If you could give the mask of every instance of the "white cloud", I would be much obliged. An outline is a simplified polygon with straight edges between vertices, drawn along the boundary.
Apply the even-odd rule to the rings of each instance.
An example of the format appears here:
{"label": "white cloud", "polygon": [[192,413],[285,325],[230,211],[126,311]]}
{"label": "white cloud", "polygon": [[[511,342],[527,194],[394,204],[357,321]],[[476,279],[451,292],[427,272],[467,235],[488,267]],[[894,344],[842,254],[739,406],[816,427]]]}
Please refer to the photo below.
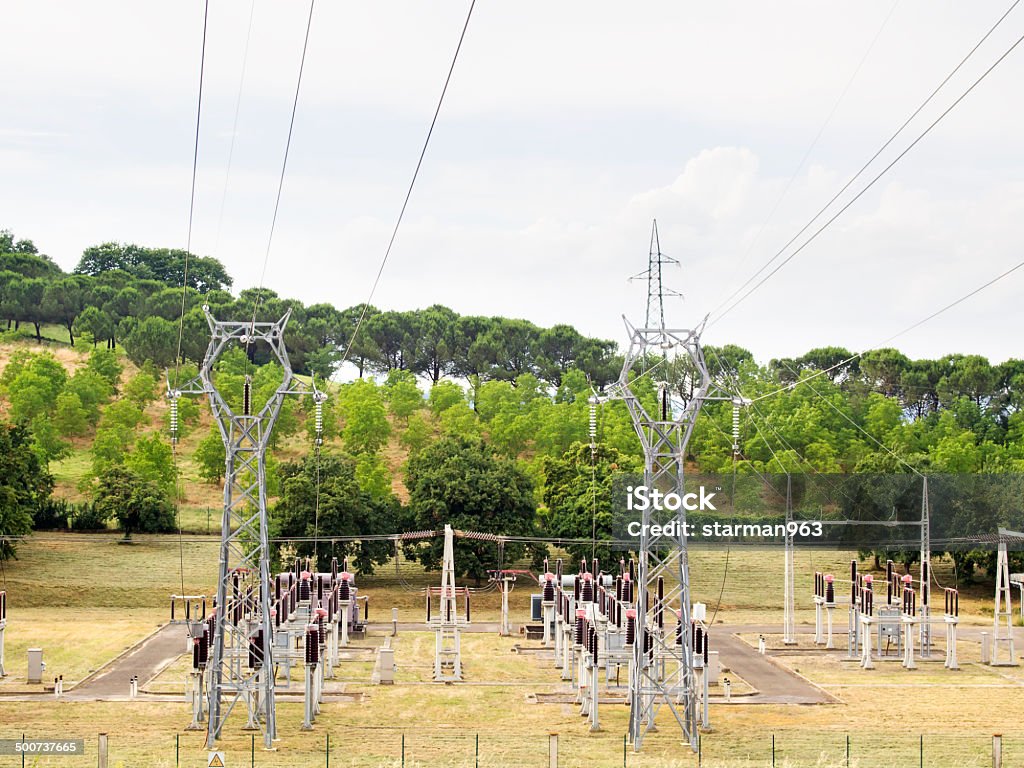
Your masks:
{"label": "white cloud", "polygon": [[[539,323],[572,322],[586,332],[621,339],[620,314],[640,315],[644,286],[625,280],[645,267],[650,219],[657,216],[663,249],[683,263],[667,277],[688,299],[668,310],[681,323],[696,322],[777,251],[889,135],[1003,11],[990,3],[935,7],[924,0],[901,1],[810,158],[789,180],[891,6],[888,2],[845,7],[810,2],[623,5],[617,2],[527,2],[479,5],[402,229],[375,302],[398,309],[445,302],[459,311],[529,317]],[[12,6],[0,66],[18,75],[0,81],[0,96],[8,106],[0,133],[0,225],[31,238],[69,269],[85,246],[111,239],[181,247],[185,240],[201,18],[199,6],[147,6],[119,1],[80,6],[50,1]],[[1015,94],[1024,63],[1015,53],[882,181],[782,271],[708,332],[708,341],[744,343],[765,359],[828,343],[860,349],[908,325],[1013,263],[1024,202],[1024,108]],[[466,3],[318,4],[267,283],[287,295],[346,306],[363,300],[383,254],[465,12]],[[223,258],[240,289],[259,281],[305,19],[301,3],[258,2],[223,221],[219,217],[249,3],[212,3],[194,236],[195,250]],[[1020,352],[1007,328],[1021,326],[1020,274],[897,342],[915,356],[971,349],[1000,359]],[[886,159],[890,159],[1004,49],[1011,38],[1000,29]]]}

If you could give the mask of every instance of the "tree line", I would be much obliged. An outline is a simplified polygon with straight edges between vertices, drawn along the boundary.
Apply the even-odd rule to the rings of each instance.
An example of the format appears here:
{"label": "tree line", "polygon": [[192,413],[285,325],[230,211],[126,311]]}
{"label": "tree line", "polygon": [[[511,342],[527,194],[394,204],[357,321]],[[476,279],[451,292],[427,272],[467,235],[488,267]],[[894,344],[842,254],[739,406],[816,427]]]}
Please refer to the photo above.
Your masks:
{"label": "tree line", "polygon": [[[188,255],[187,284],[184,290],[186,252],[180,250],[111,243],[88,247],[72,273],[65,273],[29,240],[16,240],[9,231],[0,231],[0,318],[9,330],[19,330],[22,324],[30,324],[40,342],[46,325],[62,326],[72,347],[83,336],[89,343],[113,349],[120,345],[137,366],[148,361],[160,368],[174,364],[181,334],[181,359],[201,360],[209,337],[203,306],[219,318],[255,318],[259,321],[277,320],[289,311],[288,348],[295,371],[330,378],[344,358],[352,362],[360,374],[385,374],[391,370],[405,370],[436,383],[446,377],[511,380],[527,372],[556,387],[570,367],[584,371],[598,387],[614,379],[621,361],[614,342],[586,337],[568,324],[544,329],[526,320],[480,316],[462,316],[441,304],[415,311],[383,311],[361,304],[341,310],[327,303],[309,305],[281,297],[271,289],[245,289],[235,296],[229,292],[233,281],[221,263],[214,258]],[[265,350],[250,350],[253,363],[266,363]]]}
{"label": "tree line", "polygon": [[[293,312],[285,338],[296,369],[327,379],[344,354],[368,377],[332,389],[325,411],[327,471],[338,473],[335,511],[320,532],[363,532],[393,532],[395,524],[428,527],[448,515],[475,517],[475,530],[490,531],[494,525],[568,538],[611,535],[611,482],[615,473],[638,468],[643,456],[624,405],[610,402],[599,407],[596,449],[589,447],[587,397],[617,377],[622,360],[613,342],[585,338],[568,325],[542,329],[525,320],[463,316],[438,305],[407,313],[367,307],[361,333],[351,340],[363,306],[338,310],[327,304],[305,306],[266,290],[229,294],[230,276],[212,268],[187,289],[182,376],[192,376],[208,340],[202,303],[219,317],[257,316],[269,320]],[[705,346],[705,356],[717,383],[754,401],[741,412],[739,455],[732,452],[732,404],[710,400],[702,411],[686,458],[692,469],[709,473],[862,473],[991,474],[1024,472],[1024,360],[992,364],[983,356],[962,354],[915,360],[892,348],[856,355],[839,346],[760,363],[741,346]],[[21,431],[8,437],[33,452],[41,468],[70,451],[70,440],[87,441],[90,468],[84,485],[99,515],[118,507],[103,498],[152,500],[147,518],[123,525],[166,525],[168,519],[156,501],[167,498],[175,480],[163,436],[146,433],[142,412],[159,393],[160,369],[174,362],[182,296],[171,254],[153,255],[135,246],[97,246],[70,276],[61,272],[26,241],[0,240],[0,315],[13,325],[35,321],[9,301],[11,282],[40,280],[52,306],[64,281],[77,281],[88,298],[67,327],[94,344],[86,365],[68,375],[52,356],[18,353],[0,379],[3,412]],[[269,469],[282,535],[310,535],[302,509],[311,471],[308,460]],[[236,347],[221,360],[217,380],[232,402],[240,399],[246,372],[259,396],[274,389],[281,371],[261,356]],[[684,362],[650,362],[654,373],[634,383],[643,404],[654,412],[661,382],[684,398],[692,394],[693,369]],[[219,436],[212,430],[196,443],[194,459],[205,482],[221,483],[224,458]],[[958,501],[958,519],[980,531],[993,530],[1000,512],[980,497]],[[278,439],[313,429],[309,404],[289,400],[279,422]],[[467,478],[452,486],[448,474],[481,467],[476,501],[452,508],[444,496],[474,488]],[[383,455],[397,443],[409,459],[399,472],[409,503],[397,502],[392,471]],[[496,486],[509,486],[511,518],[494,514]],[[183,431],[195,428],[199,406],[181,399]],[[140,369],[122,383],[117,344]],[[988,564],[988,555],[958,553],[959,565]],[[364,555],[370,563],[389,554],[371,548]],[[363,531],[370,517],[389,529]],[[501,464],[485,468],[481,453]],[[101,329],[89,325],[98,316],[105,318]],[[469,559],[483,563],[482,550]]]}

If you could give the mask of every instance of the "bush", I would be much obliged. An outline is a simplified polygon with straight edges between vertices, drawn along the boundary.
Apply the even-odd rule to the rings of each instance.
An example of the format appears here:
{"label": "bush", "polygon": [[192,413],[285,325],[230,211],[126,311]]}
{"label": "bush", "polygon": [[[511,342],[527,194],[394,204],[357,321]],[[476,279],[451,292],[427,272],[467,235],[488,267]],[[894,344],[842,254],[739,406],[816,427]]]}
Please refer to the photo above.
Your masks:
{"label": "bush", "polygon": [[108,512],[95,504],[86,502],[77,506],[71,519],[71,529],[75,531],[101,531],[107,529],[107,523],[109,516]]}
{"label": "bush", "polygon": [[76,506],[64,499],[55,499],[51,497],[42,501],[33,512],[33,530],[67,530],[70,521],[76,513]]}

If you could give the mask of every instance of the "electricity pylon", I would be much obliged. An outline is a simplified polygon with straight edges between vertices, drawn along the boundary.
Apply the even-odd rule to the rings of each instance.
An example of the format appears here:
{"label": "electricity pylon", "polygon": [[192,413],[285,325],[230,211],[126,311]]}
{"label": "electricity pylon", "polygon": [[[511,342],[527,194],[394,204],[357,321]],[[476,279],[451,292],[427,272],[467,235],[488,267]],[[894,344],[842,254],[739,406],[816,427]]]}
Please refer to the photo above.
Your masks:
{"label": "electricity pylon", "polygon": [[[206,306],[202,308],[212,334],[198,377],[169,392],[172,410],[172,440],[176,438],[176,399],[183,394],[206,394],[225,447],[225,476],[220,555],[209,674],[207,747],[213,748],[230,713],[240,701],[246,707],[249,726],[261,729],[267,749],[276,737],[276,721],[271,602],[273,595],[270,582],[265,453],[286,395],[311,394],[319,403],[325,396],[314,387],[295,380],[283,338],[290,311],[277,322],[217,321]],[[247,376],[244,386],[242,413],[235,413],[213,381],[215,364],[227,347],[235,341],[245,347],[265,343],[284,372],[279,386],[259,411],[253,412],[251,383]]]}
{"label": "electricity pylon", "polygon": [[[650,489],[684,496],[684,457],[699,411],[707,399],[732,399],[731,395],[712,393],[712,382],[700,343],[701,329],[667,329],[664,314],[664,295],[681,296],[662,285],[662,264],[679,262],[660,253],[656,221],[652,225],[648,270],[635,277],[649,280],[645,327],[635,328],[624,318],[630,342],[618,381],[609,387],[607,398],[624,401],[644,451],[644,485]],[[633,648],[633,663],[629,686],[630,714],[627,737],[638,752],[645,734],[654,729],[657,713],[667,706],[682,731],[683,739],[696,752],[698,736],[698,692],[696,683],[685,511],[683,504],[671,513],[671,519],[655,515],[651,505],[642,511],[635,598],[637,636]],[[634,383],[642,376],[650,376],[657,383],[658,401],[652,410],[638,396]],[[677,389],[685,398],[673,398],[668,380],[670,355],[674,356],[675,372],[690,376],[690,386]],[[681,629],[678,639],[674,628],[666,630],[665,615],[675,609]],[[662,359],[650,366],[651,354]],[[651,522],[666,524],[656,527],[652,533]]]}
{"label": "electricity pylon", "polygon": [[645,319],[645,327],[649,328],[660,327],[665,328],[664,303],[665,296],[682,298],[682,294],[669,288],[665,288],[663,284],[663,273],[662,266],[667,265],[679,265],[679,261],[661,252],[656,219],[653,219],[649,251],[648,269],[630,278],[630,280],[647,280],[647,299]]}

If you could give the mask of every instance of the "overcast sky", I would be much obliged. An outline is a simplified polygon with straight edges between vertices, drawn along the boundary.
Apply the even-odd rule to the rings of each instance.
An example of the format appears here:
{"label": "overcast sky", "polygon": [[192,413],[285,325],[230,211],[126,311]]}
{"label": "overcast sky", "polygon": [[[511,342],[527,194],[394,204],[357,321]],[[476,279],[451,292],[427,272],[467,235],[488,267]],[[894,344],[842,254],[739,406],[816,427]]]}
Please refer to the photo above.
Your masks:
{"label": "overcast sky", "polygon": [[[666,283],[686,296],[666,307],[670,325],[692,326],[774,255],[876,150],[983,35],[1010,3],[922,0],[847,2],[599,2],[479,0],[425,163],[374,302],[380,308],[411,309],[441,302],[461,313],[525,317],[541,325],[569,322],[585,333],[623,341],[622,313],[642,321],[645,286],[625,280],[645,268],[651,218],[658,217],[662,249],[682,263],[666,272]],[[0,57],[0,223],[72,269],[85,246],[109,240],[170,247],[185,246],[202,23],[202,2],[8,2],[0,10],[5,35]],[[704,333],[707,344],[741,343],[763,360],[827,344],[869,348],[1020,261],[1024,198],[1024,43],[884,178],[764,286]],[[265,281],[283,295],[345,307],[364,300],[386,246],[468,8],[464,1],[352,3],[320,0],[315,11],[290,160]],[[233,131],[250,11],[249,0],[211,0],[193,251],[221,259],[241,289],[259,283],[308,8],[297,0],[256,0],[237,130]],[[1024,322],[1024,269],[894,343],[915,358],[970,351],[998,360],[1024,356],[1019,339]],[[876,165],[880,171],[1024,32],[1024,6],[1013,13]]]}

